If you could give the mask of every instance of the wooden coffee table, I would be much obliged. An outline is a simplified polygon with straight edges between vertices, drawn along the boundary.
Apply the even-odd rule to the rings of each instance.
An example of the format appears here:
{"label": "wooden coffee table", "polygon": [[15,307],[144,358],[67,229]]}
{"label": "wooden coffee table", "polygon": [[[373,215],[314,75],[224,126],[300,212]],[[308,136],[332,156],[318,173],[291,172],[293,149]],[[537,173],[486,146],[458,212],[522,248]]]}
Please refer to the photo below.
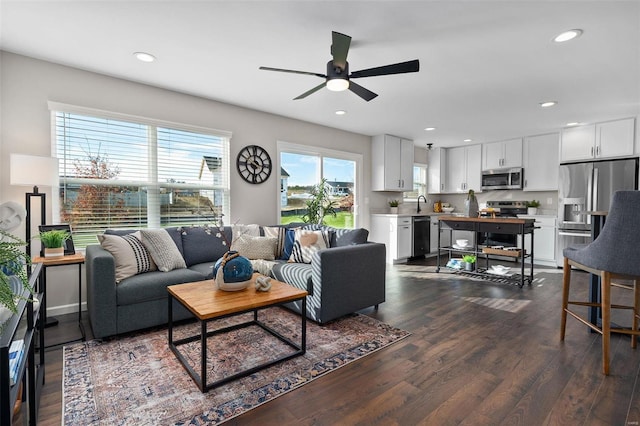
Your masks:
{"label": "wooden coffee table", "polygon": [[[306,291],[300,290],[285,283],[272,279],[270,292],[257,292],[253,283],[259,274],[253,274],[252,283],[247,289],[239,291],[220,291],[213,280],[211,280],[168,286],[168,345],[203,393],[225,383],[250,374],[282,361],[304,354],[306,350]],[[206,374],[207,370],[206,339],[222,333],[246,327],[256,325],[295,349],[296,351],[238,372],[211,383],[207,383]],[[302,300],[301,325],[301,342],[297,344],[262,322],[258,318],[258,310],[280,305],[298,300]],[[175,300],[193,313],[200,323],[200,334],[173,341],[173,304]],[[214,320],[238,315],[252,311],[254,320],[207,332],[207,323]],[[178,346],[200,340],[201,362],[199,375],[187,361]]]}

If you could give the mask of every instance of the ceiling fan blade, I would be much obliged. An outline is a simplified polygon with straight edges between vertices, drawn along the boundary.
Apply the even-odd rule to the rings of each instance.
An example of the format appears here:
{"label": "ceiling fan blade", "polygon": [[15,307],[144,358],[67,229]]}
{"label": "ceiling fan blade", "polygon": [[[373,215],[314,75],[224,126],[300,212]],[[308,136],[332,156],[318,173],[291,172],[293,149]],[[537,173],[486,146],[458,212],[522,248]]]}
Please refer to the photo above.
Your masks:
{"label": "ceiling fan blade", "polygon": [[332,34],[332,38],[331,53],[333,57],[333,61],[334,65],[344,70],[347,61],[347,57],[350,45],[351,40],[350,36],[346,35],[333,31]]}
{"label": "ceiling fan blade", "polygon": [[375,76],[397,74],[404,73],[419,72],[419,60],[415,59],[410,61],[394,64],[357,71],[350,74],[349,78],[355,78]]}
{"label": "ceiling fan blade", "polygon": [[294,100],[297,100],[305,98],[310,95],[323,88],[326,86],[326,82],[323,82],[323,83],[298,96],[299,97],[294,98]]}
{"label": "ceiling fan blade", "polygon": [[370,101],[379,95],[351,81],[349,83],[349,90],[356,94],[366,101]]}
{"label": "ceiling fan blade", "polygon": [[284,69],[267,67],[262,66],[258,68],[261,70],[264,70],[280,72],[294,73],[296,74],[311,75],[316,76],[322,78],[326,78],[326,75],[317,73],[302,71]]}

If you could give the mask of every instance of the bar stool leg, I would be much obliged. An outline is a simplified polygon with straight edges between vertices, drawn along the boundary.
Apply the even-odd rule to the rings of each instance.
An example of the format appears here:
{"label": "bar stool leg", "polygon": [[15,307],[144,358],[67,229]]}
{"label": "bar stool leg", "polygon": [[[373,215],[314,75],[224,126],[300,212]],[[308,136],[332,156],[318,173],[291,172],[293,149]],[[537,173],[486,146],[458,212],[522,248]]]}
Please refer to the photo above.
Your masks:
{"label": "bar stool leg", "polygon": [[601,303],[602,321],[602,352],[603,372],[605,375],[609,375],[609,368],[610,360],[609,356],[610,352],[610,334],[611,298],[611,276],[609,272],[603,271],[601,273],[601,291],[602,299]]}
{"label": "bar stool leg", "polygon": [[565,257],[563,267],[563,282],[562,305],[561,327],[560,332],[560,340],[564,342],[565,334],[567,316],[568,300],[569,295],[571,274],[571,268],[569,264],[568,258]]}

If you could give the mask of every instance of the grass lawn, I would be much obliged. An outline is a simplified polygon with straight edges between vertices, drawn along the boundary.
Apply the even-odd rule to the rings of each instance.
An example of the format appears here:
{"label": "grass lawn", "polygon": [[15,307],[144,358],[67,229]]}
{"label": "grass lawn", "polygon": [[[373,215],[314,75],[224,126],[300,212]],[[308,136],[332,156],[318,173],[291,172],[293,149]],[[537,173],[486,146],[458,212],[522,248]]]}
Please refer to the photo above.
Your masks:
{"label": "grass lawn", "polygon": [[[324,223],[329,226],[336,228],[353,228],[353,214],[350,212],[338,212],[336,217],[329,215],[324,217]],[[281,224],[288,224],[294,222],[303,222],[301,215],[297,215],[293,216],[285,216],[281,217]]]}

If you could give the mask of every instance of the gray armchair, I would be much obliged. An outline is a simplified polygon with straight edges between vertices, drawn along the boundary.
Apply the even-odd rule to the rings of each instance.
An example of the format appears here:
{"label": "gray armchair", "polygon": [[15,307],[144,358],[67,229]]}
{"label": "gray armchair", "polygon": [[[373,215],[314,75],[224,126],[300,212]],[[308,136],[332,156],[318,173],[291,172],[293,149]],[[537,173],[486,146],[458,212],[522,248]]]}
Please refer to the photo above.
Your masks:
{"label": "gray armchair", "polygon": [[[640,191],[619,191],[614,194],[606,223],[599,236],[591,243],[585,246],[566,248],[563,252],[564,257],[561,329],[560,338],[564,341],[567,313],[602,335],[602,368],[605,375],[609,375],[609,349],[611,332],[632,334],[631,345],[633,349],[637,346],[638,326],[640,302],[640,263],[637,259],[640,252],[640,223],[638,216],[640,209]],[[601,301],[570,301],[571,266],[600,276]],[[618,309],[629,309],[633,311],[632,329],[611,328],[611,308]],[[573,305],[597,307],[601,309],[602,317],[601,326],[593,324],[568,308],[568,305]],[[623,287],[634,291],[633,305],[611,305],[611,286]],[[632,285],[619,284],[612,281],[621,279],[631,281]]]}

